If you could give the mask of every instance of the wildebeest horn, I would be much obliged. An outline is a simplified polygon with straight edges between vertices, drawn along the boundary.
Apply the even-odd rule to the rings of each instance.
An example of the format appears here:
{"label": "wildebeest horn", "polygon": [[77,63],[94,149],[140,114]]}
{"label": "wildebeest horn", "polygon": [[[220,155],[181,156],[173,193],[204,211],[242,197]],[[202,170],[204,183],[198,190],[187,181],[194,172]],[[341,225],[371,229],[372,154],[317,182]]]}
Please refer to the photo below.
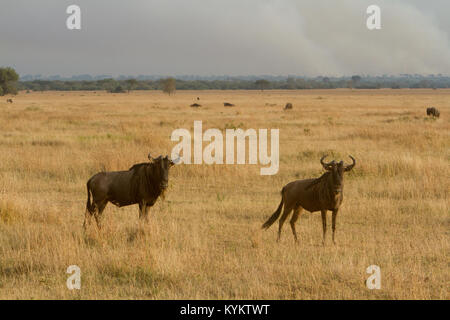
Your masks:
{"label": "wildebeest horn", "polygon": [[350,155],[348,156],[352,159],[353,163],[352,164],[345,167],[345,171],[349,171],[352,170],[352,169],[355,165],[356,164],[356,160]]}
{"label": "wildebeest horn", "polygon": [[334,160],[328,163],[326,163],[323,161],[327,156],[328,155],[324,155],[320,160],[320,162],[325,170],[329,170],[332,163],[334,163]]}

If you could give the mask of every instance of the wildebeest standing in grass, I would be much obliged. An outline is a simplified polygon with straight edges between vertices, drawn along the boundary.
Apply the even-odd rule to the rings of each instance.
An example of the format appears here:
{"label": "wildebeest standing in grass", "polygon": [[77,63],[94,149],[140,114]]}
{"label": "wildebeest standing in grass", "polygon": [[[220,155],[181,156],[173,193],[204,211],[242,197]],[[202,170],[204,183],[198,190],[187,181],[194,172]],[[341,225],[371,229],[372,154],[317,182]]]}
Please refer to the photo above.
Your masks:
{"label": "wildebeest standing in grass", "polygon": [[284,110],[288,110],[293,108],[293,107],[292,103],[287,103],[284,108]]}
{"label": "wildebeest standing in grass", "polygon": [[7,103],[13,103],[13,100],[11,99],[7,99]]}
{"label": "wildebeest standing in grass", "polygon": [[434,107],[429,107],[431,108],[427,108],[427,115],[430,116],[436,117],[439,118],[440,114],[440,112]]}
{"label": "wildebeest standing in grass", "polygon": [[133,165],[128,171],[102,172],[96,174],[89,179],[87,183],[87,200],[84,224],[83,227],[85,230],[93,215],[100,230],[101,224],[102,213],[109,201],[119,207],[121,207],[135,204],[139,204],[139,218],[143,218],[148,222],[148,209],[153,206],[160,195],[163,195],[168,186],[168,178],[169,168],[178,162],[179,158],[172,161],[168,156],[164,157],[152,158],[149,153],[148,157],[151,162],[142,163]]}
{"label": "wildebeest standing in grass", "polygon": [[295,226],[297,220],[302,209],[312,212],[321,211],[323,230],[323,243],[325,243],[326,227],[326,216],[327,210],[332,211],[332,228],[333,232],[332,239],[335,244],[335,239],[336,217],[343,200],[343,182],[344,172],[349,171],[355,166],[356,162],[354,158],[350,156],[353,162],[351,165],[345,166],[343,161],[336,163],[334,160],[328,163],[324,163],[325,155],[319,160],[326,171],[322,176],[316,179],[309,179],[293,181],[284,186],[281,192],[282,198],[280,203],[274,214],[263,224],[262,228],[267,229],[277,220],[281,213],[284,204],[284,211],[279,221],[278,240],[280,239],[282,227],[286,219],[292,210],[294,210],[290,223],[295,240],[297,243],[297,236]]}

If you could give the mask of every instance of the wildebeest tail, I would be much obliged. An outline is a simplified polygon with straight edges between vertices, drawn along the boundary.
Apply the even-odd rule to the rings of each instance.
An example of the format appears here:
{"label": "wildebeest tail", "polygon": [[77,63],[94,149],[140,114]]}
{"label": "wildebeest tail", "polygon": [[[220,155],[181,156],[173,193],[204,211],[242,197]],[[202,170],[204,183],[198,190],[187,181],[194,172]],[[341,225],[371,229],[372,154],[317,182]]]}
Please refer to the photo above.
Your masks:
{"label": "wildebeest tail", "polygon": [[281,213],[283,205],[283,190],[282,192],[282,198],[280,203],[277,209],[272,215],[262,226],[263,229],[268,229],[279,217]]}
{"label": "wildebeest tail", "polygon": [[94,207],[92,202],[91,201],[91,192],[89,186],[89,181],[87,184],[87,198],[86,209],[92,214],[94,211]]}

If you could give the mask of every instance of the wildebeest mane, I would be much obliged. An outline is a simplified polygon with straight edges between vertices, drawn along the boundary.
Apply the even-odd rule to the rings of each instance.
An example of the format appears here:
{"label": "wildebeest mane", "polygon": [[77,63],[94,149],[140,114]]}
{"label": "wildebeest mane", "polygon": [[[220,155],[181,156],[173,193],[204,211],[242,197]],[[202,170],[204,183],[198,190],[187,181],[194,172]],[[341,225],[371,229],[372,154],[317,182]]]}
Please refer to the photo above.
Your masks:
{"label": "wildebeest mane", "polygon": [[325,182],[327,178],[330,174],[330,172],[325,172],[323,175],[318,178],[314,179],[305,189],[307,190],[320,183],[325,180]]}
{"label": "wildebeest mane", "polygon": [[306,186],[305,190],[314,189],[312,191],[317,202],[322,203],[322,205],[327,206],[333,202],[333,198],[331,192],[332,185],[331,172],[326,172],[321,176],[313,180],[308,186]]}
{"label": "wildebeest mane", "polygon": [[138,171],[138,169],[142,166],[150,164],[147,162],[142,163],[136,164],[129,168],[129,171],[134,170]]}
{"label": "wildebeest mane", "polygon": [[134,171],[131,180],[132,195],[137,200],[139,200],[141,196],[146,195],[154,197],[155,199],[160,195],[161,191],[159,185],[160,181],[156,181],[154,176],[151,175],[146,168],[148,166],[153,166],[156,164],[147,162],[145,163],[141,163],[133,165],[130,169],[130,171]]}

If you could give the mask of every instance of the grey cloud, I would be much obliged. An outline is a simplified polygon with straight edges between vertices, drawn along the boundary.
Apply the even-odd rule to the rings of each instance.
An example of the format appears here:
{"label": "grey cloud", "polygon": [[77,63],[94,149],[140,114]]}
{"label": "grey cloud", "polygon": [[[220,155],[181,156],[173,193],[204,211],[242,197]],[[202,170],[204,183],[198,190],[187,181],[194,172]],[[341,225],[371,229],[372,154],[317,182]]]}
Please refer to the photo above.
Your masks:
{"label": "grey cloud", "polygon": [[[335,75],[362,74],[435,73],[450,74],[450,25],[446,16],[450,9],[450,1],[388,0],[318,0],[314,1],[290,0],[159,0],[145,1],[137,0],[121,1],[91,0],[66,1],[54,0],[29,1],[21,0],[3,0],[0,15],[0,65],[12,65],[22,74],[64,75],[81,74],[125,74],[129,75],[148,74],[193,74],[202,75],[223,74],[234,75],[257,74]],[[70,31],[65,28],[66,7],[74,2],[82,8],[82,31]],[[367,5],[376,3],[382,8],[382,31],[368,31],[365,26]]]}

